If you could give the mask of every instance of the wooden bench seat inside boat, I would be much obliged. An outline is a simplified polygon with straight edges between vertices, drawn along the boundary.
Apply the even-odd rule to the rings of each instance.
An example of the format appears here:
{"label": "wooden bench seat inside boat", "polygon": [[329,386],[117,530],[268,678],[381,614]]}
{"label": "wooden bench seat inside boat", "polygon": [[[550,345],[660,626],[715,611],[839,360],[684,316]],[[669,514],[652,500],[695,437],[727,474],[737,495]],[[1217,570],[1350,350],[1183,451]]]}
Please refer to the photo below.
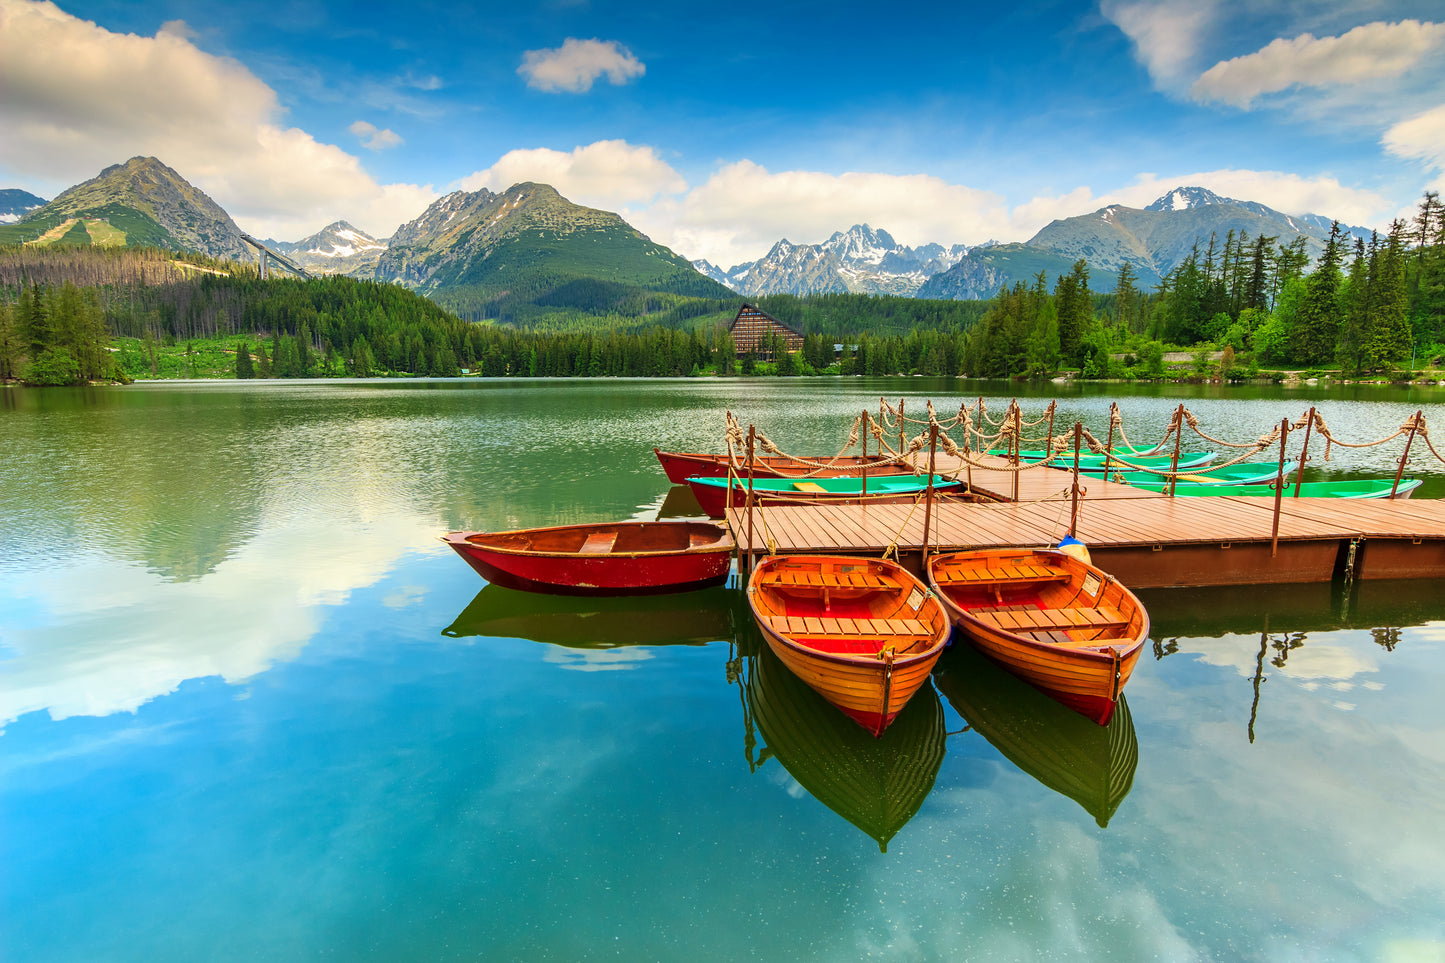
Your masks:
{"label": "wooden bench seat inside boat", "polygon": [[895,586],[893,582],[865,572],[840,573],[809,571],[793,571],[783,570],[767,573],[761,580],[762,584],[779,586],[785,588],[789,586],[842,588],[847,589],[879,589]]}
{"label": "wooden bench seat inside boat", "polygon": [[816,482],[810,481],[796,481],[792,483],[795,490],[807,492],[825,492],[828,490]]}
{"label": "wooden bench seat inside boat", "polygon": [[618,537],[618,532],[597,532],[588,536],[578,551],[583,554],[607,554],[611,551]]}
{"label": "wooden bench seat inside boat", "polygon": [[1025,564],[1017,566],[983,567],[951,567],[940,573],[946,585],[984,585],[998,583],[1023,584],[1067,581],[1071,576],[1067,571],[1046,566]]}
{"label": "wooden bench seat inside boat", "polygon": [[801,616],[774,616],[771,621],[777,628],[790,637],[824,637],[831,636],[876,638],[882,636],[929,636],[932,630],[928,623],[918,619],[862,619]]}
{"label": "wooden bench seat inside boat", "polygon": [[984,610],[972,610],[968,613],[978,620],[1012,632],[1033,632],[1066,629],[1092,629],[1123,628],[1129,621],[1118,609],[1102,606],[1097,608],[1062,608],[1028,609],[1006,611]]}

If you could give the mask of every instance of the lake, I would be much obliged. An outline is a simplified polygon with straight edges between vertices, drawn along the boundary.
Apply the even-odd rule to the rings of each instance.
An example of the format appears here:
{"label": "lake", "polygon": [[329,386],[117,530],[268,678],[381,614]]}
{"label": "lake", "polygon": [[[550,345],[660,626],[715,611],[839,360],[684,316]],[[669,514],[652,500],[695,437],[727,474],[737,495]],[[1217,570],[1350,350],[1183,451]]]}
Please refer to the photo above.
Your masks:
{"label": "lake", "polygon": [[[650,449],[720,450],[726,409],[793,452],[837,451],[853,417],[885,396],[919,415],[930,397],[944,416],[982,394],[997,417],[1014,387],[946,379],[166,383],[90,390],[0,390],[0,958],[7,961],[342,960],[1050,959],[1441,960],[1445,946],[1445,584],[1438,581],[1142,592],[1154,629],[1116,720],[1105,730],[1084,722],[958,645],[881,741],[869,738],[794,679],[766,652],[735,587],[639,600],[566,600],[488,586],[436,538],[443,533],[685,513]],[[1132,441],[1153,441],[1182,401],[1215,436],[1245,443],[1316,404],[1340,441],[1385,438],[1418,408],[1434,418],[1445,389],[1046,386],[1023,403],[1032,416],[1057,392],[1060,427],[1079,419],[1100,435],[1116,399]],[[1403,445],[1311,452],[1310,478],[1392,475]],[[1426,480],[1416,497],[1445,496],[1445,471],[1428,451],[1414,451],[1408,475]]]}

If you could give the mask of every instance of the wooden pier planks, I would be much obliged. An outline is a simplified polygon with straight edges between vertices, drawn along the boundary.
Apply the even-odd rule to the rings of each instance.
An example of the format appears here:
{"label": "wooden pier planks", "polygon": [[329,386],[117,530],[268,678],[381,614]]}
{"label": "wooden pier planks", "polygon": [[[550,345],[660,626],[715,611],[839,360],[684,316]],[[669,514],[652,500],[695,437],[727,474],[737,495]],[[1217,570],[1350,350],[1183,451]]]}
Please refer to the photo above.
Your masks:
{"label": "wooden pier planks", "polygon": [[[1197,497],[1172,499],[1151,493],[1095,497],[1096,486],[1125,487],[1095,480],[1080,503],[1076,535],[1091,547],[1097,559],[1114,557],[1126,584],[1141,586],[1180,584],[1238,584],[1253,581],[1327,581],[1350,543],[1362,543],[1360,577],[1445,577],[1445,499],[1366,500],[1282,498],[1276,544],[1274,499],[1246,497]],[[895,543],[901,553],[917,553],[923,537],[923,507],[901,504],[863,506],[789,506],[762,509],[779,554],[879,554]],[[934,503],[928,542],[935,551],[1053,544],[1067,532],[1071,507],[1067,497],[1047,501],[983,504],[944,500]],[[733,509],[727,518],[746,552],[746,510]],[[764,554],[768,547],[759,533],[753,550]]]}

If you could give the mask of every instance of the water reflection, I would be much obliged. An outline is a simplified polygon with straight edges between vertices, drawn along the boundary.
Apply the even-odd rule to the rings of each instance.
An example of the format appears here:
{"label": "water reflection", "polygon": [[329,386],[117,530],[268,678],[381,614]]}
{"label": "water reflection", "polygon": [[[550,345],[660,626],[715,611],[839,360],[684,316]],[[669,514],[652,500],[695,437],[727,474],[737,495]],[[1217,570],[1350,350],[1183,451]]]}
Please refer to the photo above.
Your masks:
{"label": "water reflection", "polygon": [[[941,703],[932,686],[927,683],[916,693],[881,737],[874,738],[783,666],[766,646],[759,646],[739,670],[739,682],[743,690],[746,751],[750,767],[755,772],[773,757],[805,791],[876,841],[884,853],[888,843],[918,811],[935,782],[945,754],[945,727]],[[766,745],[757,748],[754,726]]]}
{"label": "water reflection", "polygon": [[1067,708],[993,663],[971,647],[954,645],[938,663],[933,674],[934,684],[963,719],[1011,762],[1045,786],[1076,801],[1104,828],[1132,787],[1139,755],[1136,734],[1125,697],[1121,695],[1110,723],[1103,727]]}
{"label": "water reflection", "polygon": [[732,639],[738,592],[720,586],[686,593],[611,598],[562,596],[520,591],[488,583],[441,633],[452,638],[487,637],[524,639],[576,649],[604,649],[641,645],[701,644]]}

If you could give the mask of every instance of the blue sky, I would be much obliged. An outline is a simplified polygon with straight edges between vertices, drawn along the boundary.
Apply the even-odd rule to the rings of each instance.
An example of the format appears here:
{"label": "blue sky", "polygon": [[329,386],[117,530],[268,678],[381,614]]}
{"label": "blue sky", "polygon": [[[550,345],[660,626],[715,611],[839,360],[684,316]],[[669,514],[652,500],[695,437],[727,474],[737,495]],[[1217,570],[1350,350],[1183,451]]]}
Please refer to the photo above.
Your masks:
{"label": "blue sky", "polygon": [[1049,221],[1117,202],[1141,206],[1179,184],[1200,184],[1227,195],[1379,227],[1414,204],[1425,187],[1445,187],[1445,12],[1438,1],[1190,0],[909,5],[777,3],[764,8],[567,1],[531,4],[231,3],[0,0],[0,187],[23,187],[47,197],[133,154],[154,154],[213,196],[249,231],[289,241],[342,217],[381,237],[445,192],[544,180],[576,202],[617,211],[649,235],[690,257],[706,257],[724,266],[762,255],[774,241],[816,242],[859,221],[887,229],[905,244],[1024,240]]}

